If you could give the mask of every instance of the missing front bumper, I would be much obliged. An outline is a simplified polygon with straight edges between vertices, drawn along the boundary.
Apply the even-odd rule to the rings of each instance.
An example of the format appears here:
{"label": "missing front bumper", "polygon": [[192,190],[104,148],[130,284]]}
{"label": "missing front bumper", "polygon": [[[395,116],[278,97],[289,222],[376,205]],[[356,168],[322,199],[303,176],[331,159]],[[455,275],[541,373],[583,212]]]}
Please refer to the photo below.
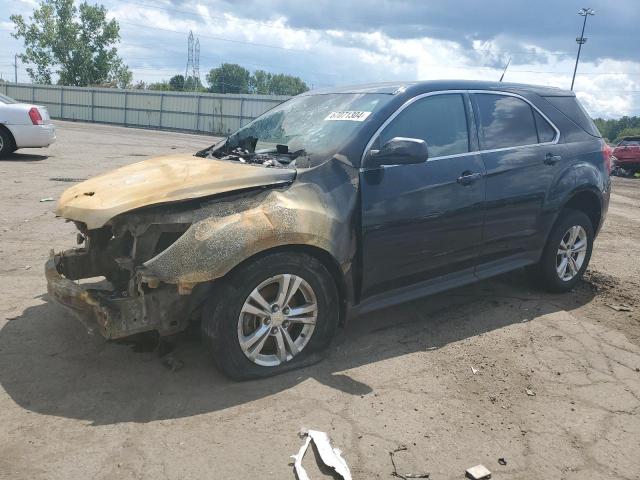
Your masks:
{"label": "missing front bumper", "polygon": [[90,333],[98,332],[107,339],[116,339],[147,331],[156,330],[162,335],[169,335],[185,329],[199,304],[200,295],[178,295],[176,286],[166,286],[138,296],[123,296],[117,292],[80,285],[60,274],[57,270],[54,255],[45,263],[45,274],[47,281],[47,290],[50,297],[77,317],[85,326]]}

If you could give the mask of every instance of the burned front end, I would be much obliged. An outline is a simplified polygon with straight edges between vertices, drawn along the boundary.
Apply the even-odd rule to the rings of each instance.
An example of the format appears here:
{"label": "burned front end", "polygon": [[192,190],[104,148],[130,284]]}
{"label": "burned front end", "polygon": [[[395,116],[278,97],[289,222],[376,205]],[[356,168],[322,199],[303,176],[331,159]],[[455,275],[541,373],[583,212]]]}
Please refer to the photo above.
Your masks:
{"label": "burned front end", "polygon": [[184,329],[198,314],[216,282],[239,265],[255,256],[276,248],[310,248],[334,262],[342,271],[339,276],[349,278],[355,251],[355,232],[354,215],[357,198],[357,170],[338,160],[328,161],[316,168],[297,170],[277,165],[269,167],[233,161],[188,157],[167,157],[134,164],[74,186],[62,194],[56,210],[58,216],[74,222],[78,229],[78,248],[52,254],[45,267],[50,297],[71,310],[93,331],[97,330],[109,340],[151,330],[167,336]]}
{"label": "burned front end", "polygon": [[115,339],[150,330],[156,330],[162,335],[168,335],[184,329],[197,312],[206,292],[202,285],[195,290],[193,284],[169,283],[142,277],[143,265],[172,245],[191,225],[180,220],[190,220],[188,213],[173,223],[165,211],[161,223],[154,223],[153,213],[135,213],[121,215],[104,226],[90,230],[83,222],[75,222],[79,232],[77,236],[79,247],[58,253],[52,253],[46,265],[46,274],[49,295],[76,314],[90,331],[99,331],[106,339]]}

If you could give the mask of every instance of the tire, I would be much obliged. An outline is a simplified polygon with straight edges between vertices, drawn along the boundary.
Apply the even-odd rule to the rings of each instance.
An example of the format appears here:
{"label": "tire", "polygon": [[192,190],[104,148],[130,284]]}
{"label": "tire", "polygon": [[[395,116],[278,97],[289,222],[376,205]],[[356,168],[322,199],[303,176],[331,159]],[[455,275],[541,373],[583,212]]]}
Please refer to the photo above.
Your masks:
{"label": "tire", "polygon": [[[204,307],[201,327],[203,337],[211,350],[216,366],[227,376],[238,381],[267,377],[317,362],[321,359],[319,353],[329,345],[336,331],[339,319],[338,291],[334,279],[324,265],[317,259],[307,254],[279,252],[264,256],[238,268],[216,284]],[[289,290],[293,293],[288,303],[277,301],[287,274],[289,281]],[[268,305],[261,307],[256,300],[256,290]],[[314,299],[316,307],[315,311],[304,312],[313,307]],[[241,345],[241,337],[245,342],[245,350]],[[303,312],[294,315],[295,308]],[[250,345],[254,338],[258,338],[254,345]],[[271,314],[265,314],[269,305]],[[307,316],[304,324],[298,322]],[[286,352],[284,361],[282,346]],[[315,324],[310,324],[315,316]],[[299,287],[293,292],[296,283]]]}
{"label": "tire", "polygon": [[[570,291],[581,279],[588,265],[592,253],[594,234],[594,229],[588,216],[579,210],[566,209],[562,213],[550,233],[538,264],[531,266],[527,270],[531,278],[538,287],[554,293],[562,293]],[[578,237],[574,244],[573,248],[579,247],[571,255],[575,263],[570,262],[567,255],[560,255],[561,242],[571,241],[571,229],[576,232]],[[564,258],[567,265],[564,278],[561,278],[558,268],[562,268]],[[583,234],[585,243],[583,252],[580,240]],[[584,252],[584,256],[580,255]]]}
{"label": "tire", "polygon": [[0,158],[3,158],[14,152],[16,150],[13,139],[10,134],[4,128],[0,128]]}

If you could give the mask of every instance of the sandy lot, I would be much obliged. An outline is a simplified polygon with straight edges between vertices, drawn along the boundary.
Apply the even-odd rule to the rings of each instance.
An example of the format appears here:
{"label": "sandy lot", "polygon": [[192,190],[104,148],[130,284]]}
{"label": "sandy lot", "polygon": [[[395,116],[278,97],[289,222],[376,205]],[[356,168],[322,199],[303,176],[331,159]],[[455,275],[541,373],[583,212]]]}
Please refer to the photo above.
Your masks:
{"label": "sandy lot", "polygon": [[[0,163],[0,259],[0,477],[15,479],[143,479],[294,478],[289,456],[302,444],[296,433],[302,426],[326,431],[343,452],[355,479],[389,478],[393,470],[388,452],[403,447],[394,457],[399,473],[430,473],[432,479],[460,479],[467,467],[484,463],[497,479],[640,479],[640,180],[615,178],[609,217],[596,245],[588,276],[571,295],[549,295],[529,288],[522,271],[355,319],[339,335],[326,360],[312,367],[262,381],[235,384],[216,372],[194,331],[179,335],[173,355],[185,365],[175,372],[164,367],[156,352],[87,335],[81,324],[47,300],[42,267],[50,249],[70,248],[75,242],[75,228],[52,215],[53,203],[39,200],[58,196],[71,182],[153,155],[170,152],[190,152],[214,143],[213,138],[57,121],[59,140],[49,149],[23,151]],[[310,451],[304,461],[313,478],[324,478]],[[629,304],[631,312],[616,311],[607,305]]]}

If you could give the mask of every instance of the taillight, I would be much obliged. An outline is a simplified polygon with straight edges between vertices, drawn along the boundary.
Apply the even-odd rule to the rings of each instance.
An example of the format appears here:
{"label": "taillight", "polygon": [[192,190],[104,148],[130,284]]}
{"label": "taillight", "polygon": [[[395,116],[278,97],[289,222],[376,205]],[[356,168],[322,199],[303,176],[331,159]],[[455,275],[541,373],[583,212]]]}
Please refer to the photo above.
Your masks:
{"label": "taillight", "polygon": [[602,149],[602,154],[604,159],[604,163],[606,171],[609,174],[611,171],[611,159],[613,152],[612,148],[604,141],[601,143],[603,144]]}
{"label": "taillight", "polygon": [[28,114],[34,126],[35,125],[42,125],[43,121],[42,117],[40,113],[36,107],[32,107],[29,111]]}

